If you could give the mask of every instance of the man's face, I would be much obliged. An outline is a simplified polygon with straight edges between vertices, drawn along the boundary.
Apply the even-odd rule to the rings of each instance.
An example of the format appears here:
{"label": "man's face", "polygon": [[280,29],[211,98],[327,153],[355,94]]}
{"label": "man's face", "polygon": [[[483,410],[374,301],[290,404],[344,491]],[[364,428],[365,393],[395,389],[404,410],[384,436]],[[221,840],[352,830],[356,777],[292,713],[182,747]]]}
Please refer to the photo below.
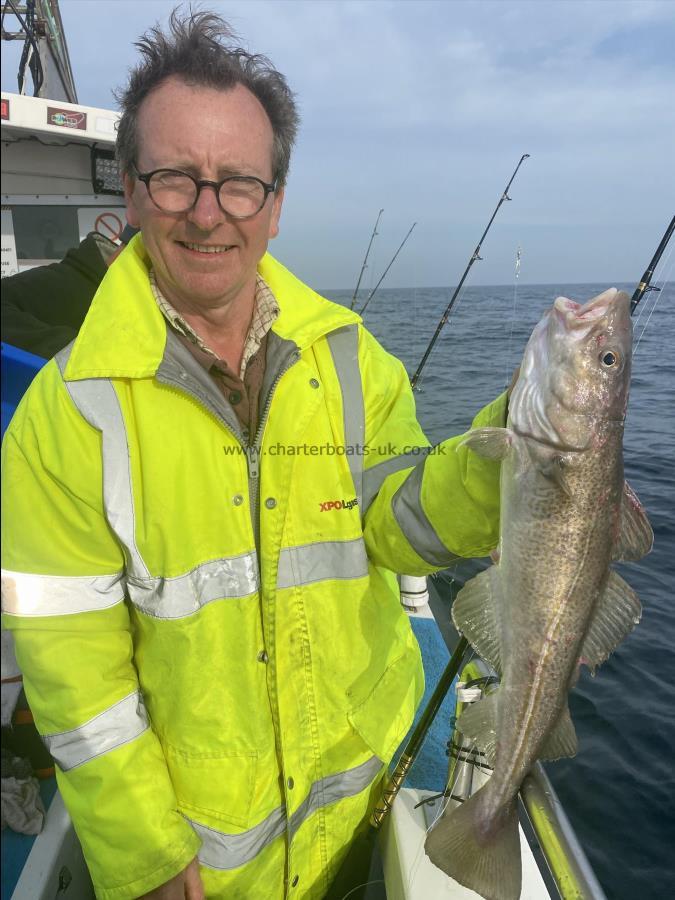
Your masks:
{"label": "man's face", "polygon": [[[184,213],[163,213],[153,203],[144,184],[129,176],[125,177],[128,222],[135,227],[140,227],[161,290],[179,311],[196,312],[229,307],[252,300],[257,265],[266,250],[269,239],[277,236],[283,191],[268,195],[265,205],[255,217],[244,220],[230,218],[220,209],[214,189],[203,188],[194,209]],[[271,124],[262,106],[249,90],[239,85],[227,91],[201,86],[191,86],[172,76],[149,94],[139,109],[137,170],[143,174],[163,167],[184,171],[197,178],[218,181],[230,174],[254,176],[269,184],[273,181],[272,161],[273,133]]]}

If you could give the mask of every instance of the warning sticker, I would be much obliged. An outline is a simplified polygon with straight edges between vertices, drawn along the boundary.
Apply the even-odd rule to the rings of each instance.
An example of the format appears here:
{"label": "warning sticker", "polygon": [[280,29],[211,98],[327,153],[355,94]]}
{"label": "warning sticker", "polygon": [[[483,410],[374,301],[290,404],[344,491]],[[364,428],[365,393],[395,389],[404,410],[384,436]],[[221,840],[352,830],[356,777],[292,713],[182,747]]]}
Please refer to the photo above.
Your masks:
{"label": "warning sticker", "polygon": [[68,110],[49,106],[47,109],[47,124],[71,129],[82,130],[86,130],[87,126],[87,113],[74,110]]}
{"label": "warning sticker", "polygon": [[8,98],[3,98],[0,100],[1,120],[9,120],[10,116],[10,102]]}
{"label": "warning sticker", "polygon": [[124,207],[84,207],[78,209],[78,222],[80,234],[80,240],[84,239],[88,233],[94,231],[112,241],[116,242],[120,240],[126,221]]}
{"label": "warning sticker", "polygon": [[2,209],[1,214],[1,274],[2,278],[16,274],[18,269],[16,246],[13,224],[12,214],[11,210]]}

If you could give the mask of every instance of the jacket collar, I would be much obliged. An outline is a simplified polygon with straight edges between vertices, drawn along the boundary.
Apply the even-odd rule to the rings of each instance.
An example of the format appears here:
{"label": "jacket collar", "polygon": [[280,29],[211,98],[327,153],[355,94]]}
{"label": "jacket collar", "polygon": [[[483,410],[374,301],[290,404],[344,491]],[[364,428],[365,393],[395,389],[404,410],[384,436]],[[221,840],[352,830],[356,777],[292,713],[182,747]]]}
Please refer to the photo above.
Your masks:
{"label": "jacket collar", "polygon": [[[141,237],[137,235],[109,268],[95,295],[92,304],[74,344],[64,375],[67,380],[103,377],[141,378],[154,376],[165,354],[167,335],[166,322],[152,294],[148,276],[150,262]],[[319,338],[345,325],[362,322],[357,314],[320,296],[304,284],[270,255],[266,254],[257,268],[279,302],[280,314],[271,330],[281,338],[294,342],[302,352]]]}

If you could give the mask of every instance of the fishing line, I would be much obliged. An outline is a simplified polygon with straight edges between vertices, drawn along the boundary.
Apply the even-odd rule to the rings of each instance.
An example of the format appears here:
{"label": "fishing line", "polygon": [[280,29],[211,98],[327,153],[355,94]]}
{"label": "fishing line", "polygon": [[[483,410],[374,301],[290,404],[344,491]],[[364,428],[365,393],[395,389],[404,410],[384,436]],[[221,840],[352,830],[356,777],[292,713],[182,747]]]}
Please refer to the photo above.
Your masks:
{"label": "fishing line", "polygon": [[357,890],[364,887],[371,885],[380,884],[385,884],[385,881],[382,879],[377,879],[360,884],[351,889],[351,890],[340,899],[345,900]]}
{"label": "fishing line", "polygon": [[509,374],[512,368],[510,364],[512,353],[512,346],[517,307],[518,283],[521,265],[522,251],[520,244],[518,244],[516,253],[515,262],[512,309],[511,316],[509,338],[507,348],[505,372],[504,373],[504,390],[508,387],[510,380]]}
{"label": "fishing line", "polygon": [[[652,303],[645,323],[637,341],[633,349],[633,358],[636,356],[638,349],[646,330],[649,325],[652,316],[661,298],[665,286],[668,282],[670,274],[670,258],[673,252],[673,246],[669,250],[661,271],[666,272],[668,277],[664,276],[661,285],[656,289],[651,291],[656,295]],[[642,309],[635,324],[639,325],[642,313]]]}
{"label": "fishing line", "polygon": [[511,199],[507,193],[525,159],[529,158],[529,154],[523,154],[514,171],[476,247],[471,256],[460,281],[438,324],[434,333],[416,370],[411,378],[411,385],[414,389],[418,381],[442,329],[448,320],[452,308],[458,297],[471,268],[475,262],[482,259],[480,252],[482,244],[502,204]]}
{"label": "fishing line", "polygon": [[[460,774],[459,767],[457,765],[454,779],[452,786],[448,791],[447,783],[443,794],[444,800],[439,806],[439,810],[430,825],[425,829],[425,833],[419,846],[411,867],[411,870],[407,885],[408,892],[411,892],[413,881],[417,873],[423,857],[424,846],[427,836],[445,812],[452,799]],[[472,648],[468,657],[464,662],[463,667],[465,667],[476,657],[476,651]]]}
{"label": "fishing line", "polygon": [[[439,804],[439,810],[432,822],[425,830],[424,836],[419,846],[412,864],[408,880],[407,887],[408,893],[411,893],[413,881],[416,877],[424,855],[424,846],[427,836],[436,824],[447,808],[451,798],[451,796],[445,797],[443,803]],[[457,772],[451,791],[453,793],[459,776],[459,772]]]}

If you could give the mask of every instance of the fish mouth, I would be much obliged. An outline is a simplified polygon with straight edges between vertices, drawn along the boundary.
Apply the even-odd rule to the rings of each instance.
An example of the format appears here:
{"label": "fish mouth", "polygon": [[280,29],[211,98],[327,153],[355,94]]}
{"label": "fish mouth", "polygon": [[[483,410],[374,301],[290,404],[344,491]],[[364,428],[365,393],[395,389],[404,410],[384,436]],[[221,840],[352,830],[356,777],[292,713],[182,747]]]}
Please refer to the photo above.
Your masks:
{"label": "fish mouth", "polygon": [[569,330],[586,330],[588,326],[601,319],[607,315],[613,305],[618,295],[623,294],[615,288],[610,288],[584,304],[582,304],[565,297],[558,297],[553,304],[553,312],[561,323]]}
{"label": "fish mouth", "polygon": [[552,319],[568,333],[572,333],[577,337],[582,338],[590,333],[602,323],[623,333],[630,329],[630,298],[626,293],[615,288],[610,288],[590,300],[584,304],[578,303],[566,297],[558,297],[554,302],[551,313]]}

